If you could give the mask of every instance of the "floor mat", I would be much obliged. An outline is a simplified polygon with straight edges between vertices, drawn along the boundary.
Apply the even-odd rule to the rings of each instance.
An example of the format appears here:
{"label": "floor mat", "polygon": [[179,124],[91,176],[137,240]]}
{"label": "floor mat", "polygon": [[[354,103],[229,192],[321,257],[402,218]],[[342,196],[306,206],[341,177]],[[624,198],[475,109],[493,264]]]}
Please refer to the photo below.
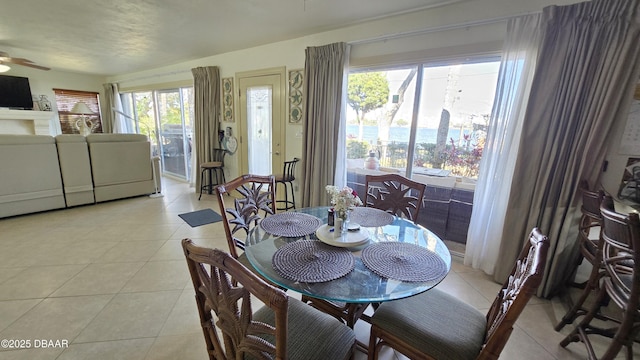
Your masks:
{"label": "floor mat", "polygon": [[205,209],[196,211],[177,215],[180,217],[192,227],[195,227],[203,225],[217,222],[222,220],[222,216],[210,209]]}

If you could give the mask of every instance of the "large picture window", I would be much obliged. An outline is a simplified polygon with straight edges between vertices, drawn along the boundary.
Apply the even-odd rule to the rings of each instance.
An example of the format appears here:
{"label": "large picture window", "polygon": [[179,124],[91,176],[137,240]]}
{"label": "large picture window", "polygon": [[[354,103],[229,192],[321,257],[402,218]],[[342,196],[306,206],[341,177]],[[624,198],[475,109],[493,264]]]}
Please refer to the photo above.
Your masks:
{"label": "large picture window", "polygon": [[364,190],[364,177],[368,174],[396,173],[428,185],[419,221],[445,239],[464,243],[470,217],[474,190],[484,146],[488,123],[491,114],[500,63],[498,57],[481,61],[440,64],[430,64],[361,70],[350,73],[348,81],[347,118],[347,183],[361,194]]}
{"label": "large picture window", "polygon": [[[349,75],[348,93],[347,140],[348,168],[365,167],[365,160],[372,153],[376,156],[381,170],[399,171],[411,178],[413,174],[466,177],[469,181],[477,178],[488,122],[491,112],[499,65],[498,61],[467,64],[430,66],[384,69],[362,72],[354,72]],[[416,94],[421,94],[417,105],[415,98]]]}

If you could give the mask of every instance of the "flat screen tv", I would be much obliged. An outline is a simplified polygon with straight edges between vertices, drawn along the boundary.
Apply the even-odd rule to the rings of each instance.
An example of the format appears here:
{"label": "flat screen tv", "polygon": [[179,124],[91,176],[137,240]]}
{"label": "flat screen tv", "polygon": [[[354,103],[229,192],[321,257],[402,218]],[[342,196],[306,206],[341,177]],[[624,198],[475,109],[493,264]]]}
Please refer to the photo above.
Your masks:
{"label": "flat screen tv", "polygon": [[14,76],[2,75],[0,78],[0,108],[5,108],[29,110],[33,110],[33,101],[28,78]]}

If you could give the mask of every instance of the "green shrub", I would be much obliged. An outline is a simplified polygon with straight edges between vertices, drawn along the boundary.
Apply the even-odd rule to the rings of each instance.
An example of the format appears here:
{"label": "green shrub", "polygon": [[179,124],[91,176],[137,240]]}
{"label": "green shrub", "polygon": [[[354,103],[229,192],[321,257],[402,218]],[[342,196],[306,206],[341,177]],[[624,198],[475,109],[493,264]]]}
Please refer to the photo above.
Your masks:
{"label": "green shrub", "polygon": [[367,141],[361,141],[353,139],[347,139],[347,159],[354,159],[365,158],[368,156],[368,152],[370,147]]}

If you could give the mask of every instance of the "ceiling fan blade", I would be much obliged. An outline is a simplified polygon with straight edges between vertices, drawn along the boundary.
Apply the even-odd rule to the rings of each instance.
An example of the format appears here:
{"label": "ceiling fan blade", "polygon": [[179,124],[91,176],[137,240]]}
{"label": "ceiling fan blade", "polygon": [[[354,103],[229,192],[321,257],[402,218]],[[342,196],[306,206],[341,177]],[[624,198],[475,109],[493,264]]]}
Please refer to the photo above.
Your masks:
{"label": "ceiling fan blade", "polygon": [[26,63],[21,65],[31,67],[33,68],[46,71],[50,70],[50,68],[38,65],[31,63]]}
{"label": "ceiling fan blade", "polygon": [[50,68],[38,65],[27,59],[22,58],[2,57],[1,56],[0,61],[7,63],[13,63],[13,64],[25,66],[34,68],[42,70],[50,70]]}

